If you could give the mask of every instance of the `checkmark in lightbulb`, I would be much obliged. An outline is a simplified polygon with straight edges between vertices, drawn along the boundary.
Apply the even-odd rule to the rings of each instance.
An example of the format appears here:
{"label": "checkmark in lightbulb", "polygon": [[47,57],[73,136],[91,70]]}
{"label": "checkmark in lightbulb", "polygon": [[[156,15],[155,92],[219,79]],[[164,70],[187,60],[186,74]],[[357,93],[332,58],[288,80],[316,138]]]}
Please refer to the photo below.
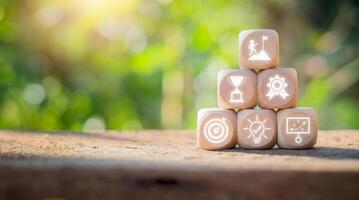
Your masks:
{"label": "checkmark in lightbulb", "polygon": [[262,128],[262,126],[258,126],[257,128],[253,130],[254,133],[258,133]]}
{"label": "checkmark in lightbulb", "polygon": [[258,144],[262,141],[262,138],[267,139],[269,138],[265,135],[265,131],[267,130],[271,130],[271,128],[265,126],[267,119],[261,120],[259,120],[259,116],[257,114],[254,121],[252,121],[248,118],[247,117],[248,126],[244,128],[243,129],[243,130],[247,130],[249,131],[249,135],[247,136],[247,140],[248,139],[252,138],[253,143]]}

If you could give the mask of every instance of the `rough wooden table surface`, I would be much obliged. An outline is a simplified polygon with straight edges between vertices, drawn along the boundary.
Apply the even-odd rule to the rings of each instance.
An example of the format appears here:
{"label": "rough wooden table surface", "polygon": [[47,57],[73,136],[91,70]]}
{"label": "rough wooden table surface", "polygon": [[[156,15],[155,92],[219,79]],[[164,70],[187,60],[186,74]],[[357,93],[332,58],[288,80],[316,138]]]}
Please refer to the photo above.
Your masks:
{"label": "rough wooden table surface", "polygon": [[91,134],[87,133],[61,132],[46,133],[42,132],[22,132],[0,131],[0,199],[32,199],[55,198],[78,199],[126,199],[132,197],[151,199],[196,199],[200,198],[219,199],[235,199],[239,198],[250,199],[272,199],[276,198],[297,199],[314,199],[318,198],[335,199],[359,199],[359,131],[350,131],[320,131],[316,148],[308,150],[285,150],[276,148],[272,150],[244,150],[239,148],[223,151],[205,151],[196,147],[196,136],[194,131],[152,131],[130,132],[111,132]]}

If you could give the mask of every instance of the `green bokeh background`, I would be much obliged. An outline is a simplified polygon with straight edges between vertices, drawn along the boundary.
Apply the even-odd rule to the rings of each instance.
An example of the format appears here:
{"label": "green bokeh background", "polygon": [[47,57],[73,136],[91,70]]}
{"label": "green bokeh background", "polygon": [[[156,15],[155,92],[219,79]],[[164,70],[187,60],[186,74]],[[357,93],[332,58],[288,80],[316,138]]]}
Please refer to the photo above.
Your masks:
{"label": "green bokeh background", "polygon": [[0,128],[5,129],[32,130],[81,130],[88,131],[110,129],[122,130],[195,128],[198,109],[205,107],[216,107],[216,75],[219,69],[238,68],[238,34],[241,30],[255,28],[271,28],[277,30],[280,36],[280,66],[294,67],[298,72],[300,84],[300,105],[314,107],[318,112],[320,120],[320,129],[359,129],[359,3],[355,1],[312,1],[306,0],[286,1],[184,0],[132,0],[127,1],[109,0],[0,0]]}

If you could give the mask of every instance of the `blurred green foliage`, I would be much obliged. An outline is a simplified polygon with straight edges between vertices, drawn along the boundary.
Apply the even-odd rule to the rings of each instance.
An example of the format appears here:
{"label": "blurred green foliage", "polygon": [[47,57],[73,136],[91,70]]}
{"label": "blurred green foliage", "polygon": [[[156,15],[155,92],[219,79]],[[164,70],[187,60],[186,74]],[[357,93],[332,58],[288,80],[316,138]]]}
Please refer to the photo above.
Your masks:
{"label": "blurred green foliage", "polygon": [[128,1],[106,0],[0,0],[0,127],[4,129],[69,130],[93,130],[114,129],[127,130],[169,128],[196,128],[196,113],[199,108],[216,106],[216,72],[222,68],[238,68],[238,34],[242,29],[257,28],[272,28],[278,31],[280,36],[281,66],[288,66],[296,68],[299,76],[301,92],[301,105],[313,107],[318,110],[321,129],[349,128],[359,128],[359,53],[359,5],[357,1],[276,1],[194,0],[190,1],[178,0],[134,0]]}

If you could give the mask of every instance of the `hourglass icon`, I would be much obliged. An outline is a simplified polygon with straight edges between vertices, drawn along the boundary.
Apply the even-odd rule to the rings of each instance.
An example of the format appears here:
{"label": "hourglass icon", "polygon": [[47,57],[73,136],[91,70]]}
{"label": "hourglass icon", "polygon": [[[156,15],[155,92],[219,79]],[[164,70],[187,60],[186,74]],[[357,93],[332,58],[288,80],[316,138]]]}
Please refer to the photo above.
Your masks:
{"label": "hourglass icon", "polygon": [[239,91],[239,86],[242,85],[245,79],[243,76],[230,76],[229,79],[230,83],[236,88],[231,92],[230,99],[230,103],[242,103],[244,102],[243,97],[243,93],[240,89]]}

